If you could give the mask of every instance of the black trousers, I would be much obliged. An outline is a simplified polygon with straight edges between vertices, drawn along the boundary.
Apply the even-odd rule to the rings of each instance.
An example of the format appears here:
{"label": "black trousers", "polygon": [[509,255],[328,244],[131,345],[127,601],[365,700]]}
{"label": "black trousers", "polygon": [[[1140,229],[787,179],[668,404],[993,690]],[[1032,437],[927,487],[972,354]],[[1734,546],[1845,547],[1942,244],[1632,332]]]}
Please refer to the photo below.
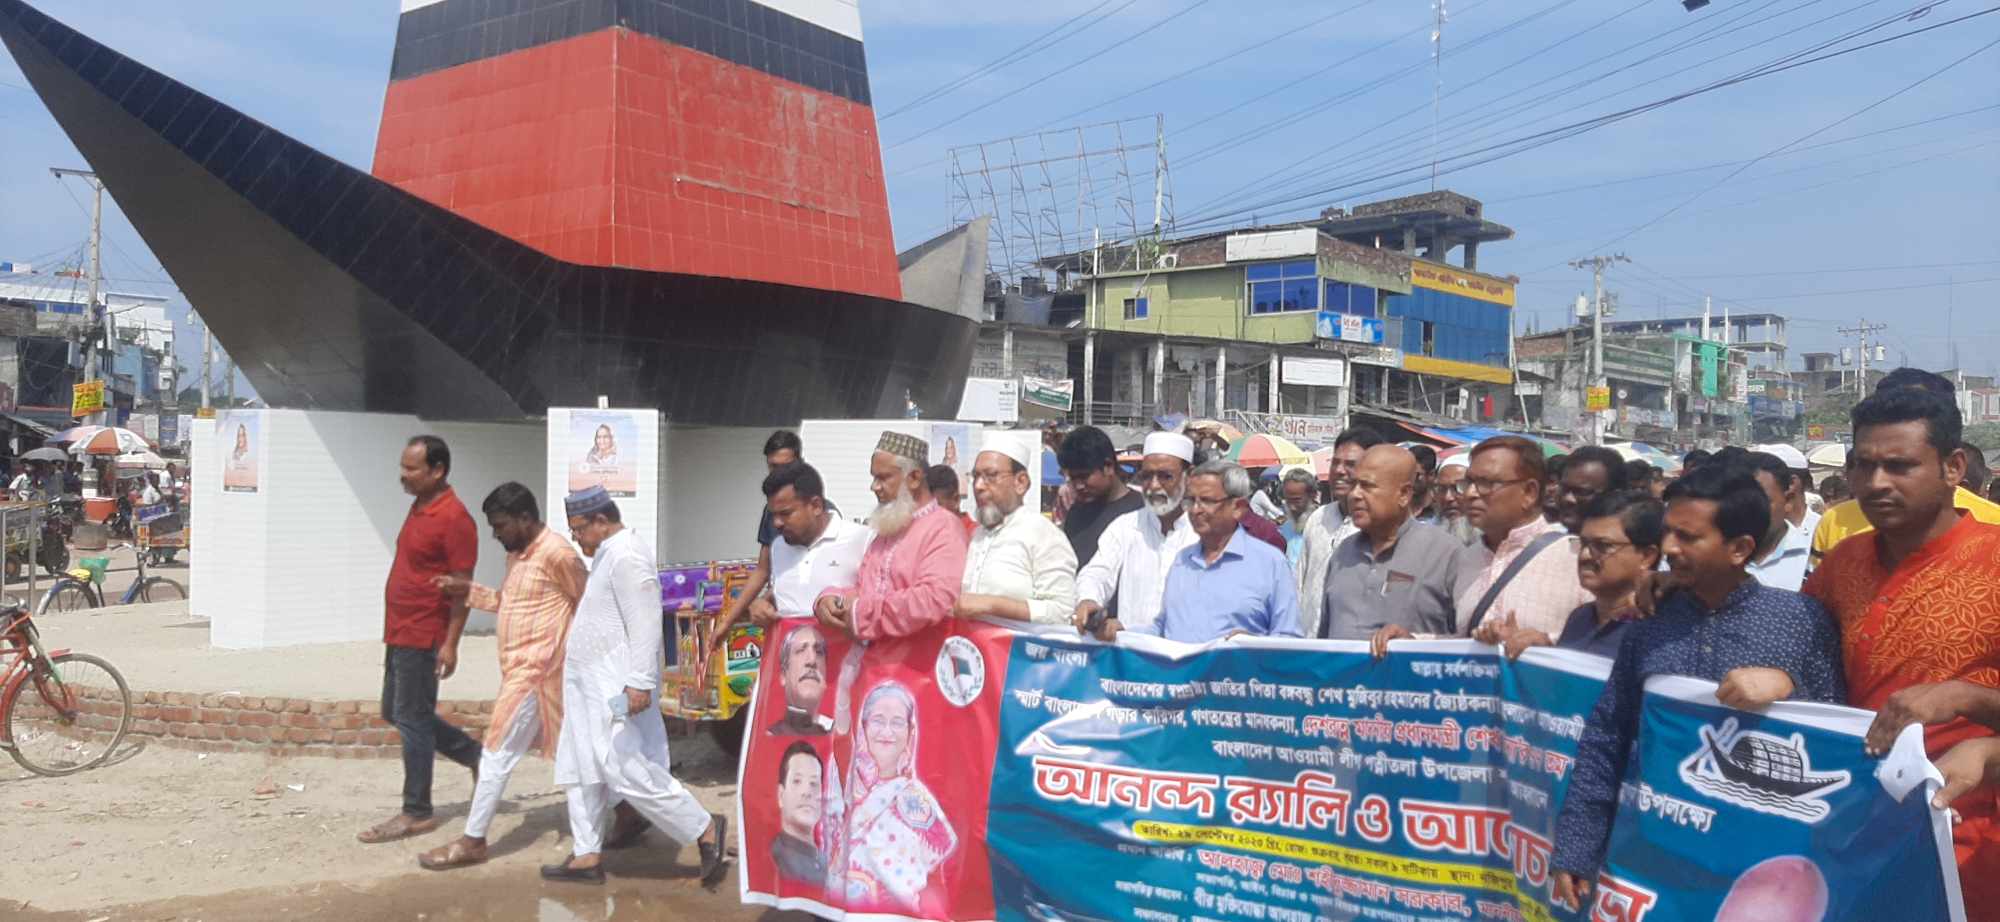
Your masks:
{"label": "black trousers", "polygon": [[431,793],[434,759],[438,754],[469,768],[477,768],[481,746],[461,730],[438,717],[435,710],[438,696],[437,659],[435,650],[386,646],[381,712],[383,719],[395,727],[400,735],[404,768],[403,813],[414,818],[428,818],[432,813]]}

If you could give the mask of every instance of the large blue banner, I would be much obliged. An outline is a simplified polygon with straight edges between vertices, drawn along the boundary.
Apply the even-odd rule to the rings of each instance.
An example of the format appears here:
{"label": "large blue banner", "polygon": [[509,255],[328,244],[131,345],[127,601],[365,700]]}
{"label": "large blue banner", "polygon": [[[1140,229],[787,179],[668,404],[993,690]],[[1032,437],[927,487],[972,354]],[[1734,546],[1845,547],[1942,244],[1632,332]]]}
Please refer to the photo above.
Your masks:
{"label": "large blue banner", "polygon": [[1609,666],[1602,658],[1538,649],[1514,664],[1469,641],[1410,643],[1375,661],[1361,644],[1253,641],[1194,648],[1129,635],[1114,647],[1059,634],[1020,633],[1007,656],[988,814],[994,912],[999,919],[1590,920],[1597,922],[1792,922],[1963,919],[1944,817],[1929,807],[1927,785],[1936,781],[1913,728],[1888,760],[1864,757],[1860,741],[1869,714],[1844,708],[1786,704],[1752,715],[1719,706],[1708,683],[1669,678],[1652,683],[1608,855],[1587,907],[1551,905],[1553,829],[1581,734]]}

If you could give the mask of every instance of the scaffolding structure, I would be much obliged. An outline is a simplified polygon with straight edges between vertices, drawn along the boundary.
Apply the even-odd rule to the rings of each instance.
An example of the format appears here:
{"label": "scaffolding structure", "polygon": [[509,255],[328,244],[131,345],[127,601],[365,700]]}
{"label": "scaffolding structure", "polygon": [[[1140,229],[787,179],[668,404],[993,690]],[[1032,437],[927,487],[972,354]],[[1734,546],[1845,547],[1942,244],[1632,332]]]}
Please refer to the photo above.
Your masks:
{"label": "scaffolding structure", "polygon": [[[1173,204],[1163,115],[1156,115],[1027,134],[950,149],[949,204],[950,226],[958,226],[983,215],[992,219],[988,258],[989,279],[998,279],[1005,288],[1021,292],[1023,284],[1048,289],[1055,271],[1050,262],[1067,255],[1112,248],[1135,251],[1146,241],[1156,241],[1174,229]],[[1142,195],[1151,192],[1151,221],[1142,220]],[[1152,175],[1144,175],[1149,160]]]}

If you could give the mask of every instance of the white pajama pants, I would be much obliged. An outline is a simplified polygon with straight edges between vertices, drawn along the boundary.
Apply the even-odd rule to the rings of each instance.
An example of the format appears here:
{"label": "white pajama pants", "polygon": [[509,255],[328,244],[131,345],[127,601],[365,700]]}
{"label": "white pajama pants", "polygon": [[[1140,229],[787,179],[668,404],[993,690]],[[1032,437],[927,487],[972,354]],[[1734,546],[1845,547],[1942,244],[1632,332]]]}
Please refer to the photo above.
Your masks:
{"label": "white pajama pants", "polygon": [[711,814],[671,773],[669,767],[628,751],[603,773],[604,781],[567,785],[566,794],[575,856],[600,853],[610,807],[619,800],[624,800],[655,827],[682,845],[695,842],[709,827]]}
{"label": "white pajama pants", "polygon": [[520,701],[506,728],[489,728],[489,733],[500,732],[499,745],[493,748],[482,748],[479,766],[479,779],[475,789],[465,828],[464,835],[470,838],[484,838],[497,811],[500,799],[513,771],[538,738],[541,730],[537,695],[531,691]]}

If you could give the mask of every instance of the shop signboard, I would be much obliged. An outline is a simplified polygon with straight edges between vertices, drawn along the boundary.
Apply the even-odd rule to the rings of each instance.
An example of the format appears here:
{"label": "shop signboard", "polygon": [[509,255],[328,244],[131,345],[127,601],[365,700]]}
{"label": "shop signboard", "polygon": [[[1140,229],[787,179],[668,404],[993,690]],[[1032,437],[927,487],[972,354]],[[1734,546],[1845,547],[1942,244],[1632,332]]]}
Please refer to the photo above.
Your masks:
{"label": "shop signboard", "polygon": [[1385,324],[1380,318],[1368,317],[1337,311],[1319,311],[1316,321],[1316,336],[1321,339],[1381,346],[1385,337]]}
{"label": "shop signboard", "polygon": [[956,419],[989,422],[1016,422],[1019,418],[1020,383],[1014,379],[972,377],[967,380]]}
{"label": "shop signboard", "polygon": [[94,380],[73,385],[72,406],[72,417],[80,417],[103,411],[105,404],[105,383],[101,380]]}
{"label": "shop signboard", "polygon": [[1280,436],[1304,448],[1309,448],[1331,444],[1345,427],[1344,421],[1338,418],[1263,413],[1231,410],[1226,415],[1246,433]]}
{"label": "shop signboard", "polygon": [[1610,387],[1589,387],[1586,392],[1586,409],[1591,412],[1610,409],[1611,394]]}

